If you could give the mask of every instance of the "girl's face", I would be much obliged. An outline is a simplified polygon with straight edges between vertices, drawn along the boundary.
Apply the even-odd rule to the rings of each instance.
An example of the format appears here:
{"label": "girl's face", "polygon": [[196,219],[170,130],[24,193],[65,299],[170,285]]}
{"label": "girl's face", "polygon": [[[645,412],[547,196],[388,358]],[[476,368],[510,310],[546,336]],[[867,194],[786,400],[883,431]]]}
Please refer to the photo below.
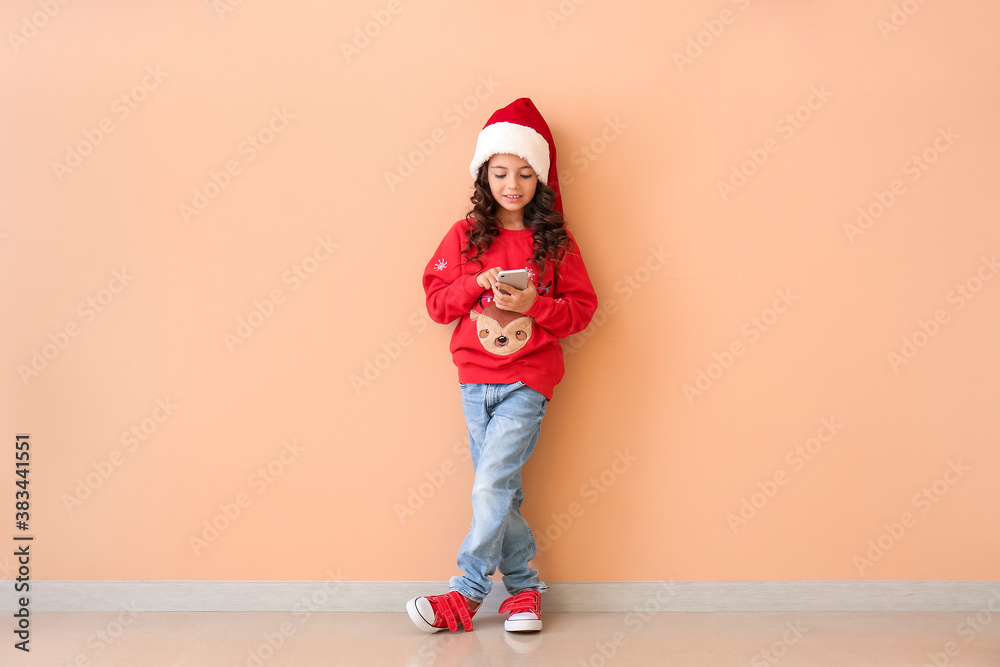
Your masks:
{"label": "girl's face", "polygon": [[498,154],[491,157],[488,163],[488,173],[490,188],[493,197],[506,212],[508,216],[512,215],[519,219],[523,219],[523,210],[535,195],[538,179],[537,174],[527,162],[518,156],[510,154]]}

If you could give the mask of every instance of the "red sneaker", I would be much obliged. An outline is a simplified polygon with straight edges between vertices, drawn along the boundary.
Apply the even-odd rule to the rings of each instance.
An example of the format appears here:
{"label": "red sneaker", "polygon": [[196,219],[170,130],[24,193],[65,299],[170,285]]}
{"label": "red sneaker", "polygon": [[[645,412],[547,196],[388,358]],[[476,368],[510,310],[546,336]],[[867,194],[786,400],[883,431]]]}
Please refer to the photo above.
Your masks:
{"label": "red sneaker", "polygon": [[466,632],[473,629],[472,617],[476,613],[470,609],[467,599],[456,591],[452,591],[445,595],[416,597],[406,603],[406,609],[411,619],[423,631],[433,633],[446,629],[452,632],[456,632],[460,623]]}
{"label": "red sneaker", "polygon": [[540,594],[538,590],[530,589],[521,592],[507,599],[499,608],[499,614],[511,612],[504,624],[505,630],[513,632],[541,631],[542,623],[540,619]]}

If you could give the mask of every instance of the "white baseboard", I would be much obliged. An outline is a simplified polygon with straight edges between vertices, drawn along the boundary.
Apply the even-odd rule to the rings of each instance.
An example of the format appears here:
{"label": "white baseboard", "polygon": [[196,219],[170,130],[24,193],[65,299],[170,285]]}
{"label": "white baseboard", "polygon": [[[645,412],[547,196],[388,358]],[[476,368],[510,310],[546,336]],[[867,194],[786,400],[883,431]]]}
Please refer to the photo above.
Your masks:
{"label": "white baseboard", "polygon": [[[1000,610],[1000,581],[787,581],[683,582],[558,582],[550,584],[542,602],[548,612],[626,612],[644,609],[650,612],[920,612]],[[445,582],[329,581],[31,581],[30,606],[32,612],[161,611],[267,611],[400,612],[410,597],[447,592]],[[501,583],[496,582],[483,610],[496,610],[506,594]],[[0,611],[13,611],[19,595],[11,591],[0,595]]]}

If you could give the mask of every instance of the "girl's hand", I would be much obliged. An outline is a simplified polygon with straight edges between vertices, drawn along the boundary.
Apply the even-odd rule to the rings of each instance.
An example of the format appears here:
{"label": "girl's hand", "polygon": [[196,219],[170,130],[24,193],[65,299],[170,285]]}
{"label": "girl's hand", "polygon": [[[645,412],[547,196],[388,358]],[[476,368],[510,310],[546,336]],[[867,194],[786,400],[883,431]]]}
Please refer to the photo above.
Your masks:
{"label": "girl's hand", "polygon": [[494,285],[498,283],[498,276],[502,268],[500,267],[494,267],[477,275],[477,283],[484,289],[493,289]]}
{"label": "girl's hand", "polygon": [[[501,283],[495,283],[493,287],[494,297],[494,302],[498,308],[505,310],[523,314],[532,306],[537,297],[537,291],[535,286],[530,280],[525,290],[519,290],[509,285]],[[504,294],[501,290],[502,289],[510,294]]]}

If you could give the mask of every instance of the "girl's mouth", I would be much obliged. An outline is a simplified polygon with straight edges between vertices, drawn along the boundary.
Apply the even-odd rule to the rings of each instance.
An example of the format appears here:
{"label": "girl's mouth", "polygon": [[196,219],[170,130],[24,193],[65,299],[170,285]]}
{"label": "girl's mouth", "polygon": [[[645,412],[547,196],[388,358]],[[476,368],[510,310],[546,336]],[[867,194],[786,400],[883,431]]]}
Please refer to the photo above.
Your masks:
{"label": "girl's mouth", "polygon": [[522,197],[521,195],[504,195],[505,199],[509,201],[516,201]]}

